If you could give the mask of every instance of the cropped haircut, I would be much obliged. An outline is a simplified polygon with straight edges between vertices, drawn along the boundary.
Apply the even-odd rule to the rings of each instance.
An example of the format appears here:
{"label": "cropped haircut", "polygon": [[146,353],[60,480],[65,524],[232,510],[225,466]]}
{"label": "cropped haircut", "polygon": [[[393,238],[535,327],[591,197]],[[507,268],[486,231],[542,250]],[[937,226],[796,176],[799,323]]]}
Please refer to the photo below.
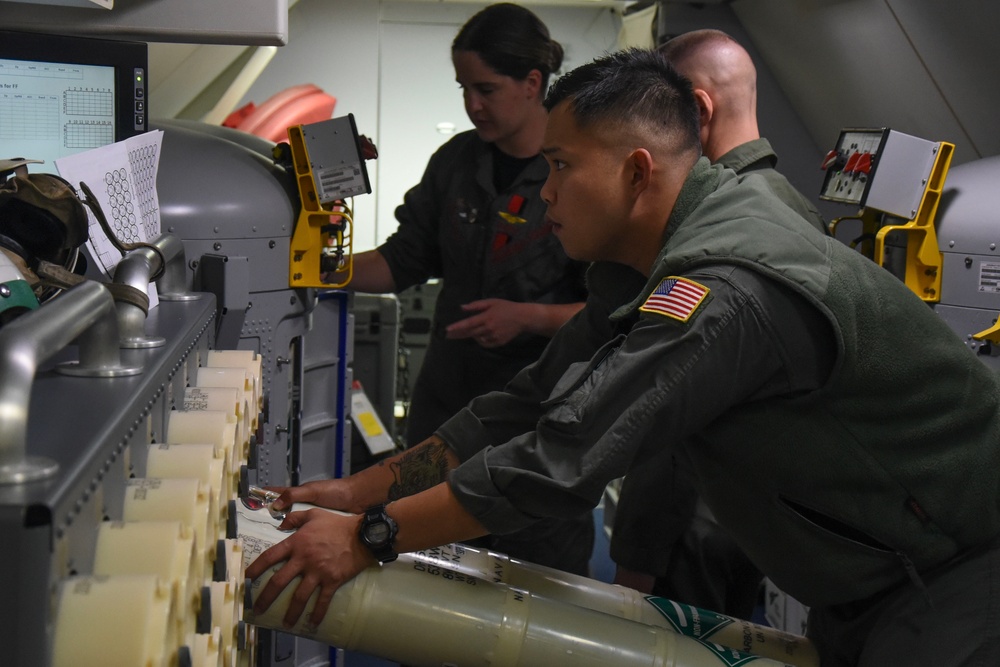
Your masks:
{"label": "cropped haircut", "polygon": [[543,104],[549,112],[563,101],[570,101],[576,122],[582,129],[599,122],[623,128],[640,128],[649,132],[660,132],[677,151],[695,150],[700,153],[700,124],[698,110],[690,82],[676,71],[661,54],[653,50],[631,48],[607,55],[572,70],[553,83]]}
{"label": "cropped haircut", "polygon": [[532,70],[537,69],[542,75],[541,91],[546,89],[550,75],[561,67],[564,53],[562,46],[551,38],[547,27],[533,12],[521,6],[510,3],[500,3],[487,6],[471,17],[460,30],[452,44],[452,54],[461,51],[474,52],[490,67],[499,74],[519,80],[525,79]]}

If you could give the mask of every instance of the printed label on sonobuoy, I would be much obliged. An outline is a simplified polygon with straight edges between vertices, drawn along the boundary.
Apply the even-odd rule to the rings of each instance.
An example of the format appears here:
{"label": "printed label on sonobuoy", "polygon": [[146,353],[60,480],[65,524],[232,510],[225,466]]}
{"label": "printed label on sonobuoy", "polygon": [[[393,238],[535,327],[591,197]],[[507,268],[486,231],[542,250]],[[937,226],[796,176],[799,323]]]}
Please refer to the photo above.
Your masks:
{"label": "printed label on sonobuoy", "polygon": [[[730,667],[738,667],[749,664],[762,658],[755,655],[707,641],[712,636],[736,621],[729,617],[689,605],[682,605],[668,599],[647,595],[645,599],[661,613],[678,633],[698,640],[709,650],[719,658],[721,662]],[[744,624],[745,646],[748,650],[752,645],[753,639],[749,629],[749,624]]]}

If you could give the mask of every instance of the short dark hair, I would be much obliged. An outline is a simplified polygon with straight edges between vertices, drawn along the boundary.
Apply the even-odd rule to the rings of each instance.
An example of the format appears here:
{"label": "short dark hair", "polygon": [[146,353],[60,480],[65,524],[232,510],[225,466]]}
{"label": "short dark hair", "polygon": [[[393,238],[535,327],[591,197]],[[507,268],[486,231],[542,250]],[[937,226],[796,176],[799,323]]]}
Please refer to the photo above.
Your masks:
{"label": "short dark hair", "polygon": [[596,122],[609,122],[623,126],[640,125],[676,138],[674,144],[679,150],[700,149],[700,121],[691,83],[678,73],[660,53],[647,49],[631,48],[609,54],[576,68],[555,81],[547,94],[544,105],[550,111],[563,101],[571,100],[574,117],[582,128]]}
{"label": "short dark hair", "polygon": [[542,91],[547,87],[549,76],[558,70],[562,63],[564,53],[562,46],[551,38],[547,27],[532,11],[512,3],[499,3],[485,7],[470,18],[459,31],[452,44],[452,53],[459,51],[474,52],[497,73],[519,80],[525,79],[532,70],[537,69],[542,73]]}

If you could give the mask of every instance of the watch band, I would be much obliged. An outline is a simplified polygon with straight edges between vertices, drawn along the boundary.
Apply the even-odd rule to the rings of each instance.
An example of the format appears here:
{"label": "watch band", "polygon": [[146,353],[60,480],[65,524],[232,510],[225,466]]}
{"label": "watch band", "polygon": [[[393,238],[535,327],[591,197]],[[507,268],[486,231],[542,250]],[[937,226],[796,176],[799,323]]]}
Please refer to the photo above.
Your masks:
{"label": "watch band", "polygon": [[359,532],[360,541],[368,548],[379,563],[384,564],[396,560],[398,556],[394,549],[394,542],[398,529],[394,520],[386,513],[385,504],[380,504],[365,510]]}

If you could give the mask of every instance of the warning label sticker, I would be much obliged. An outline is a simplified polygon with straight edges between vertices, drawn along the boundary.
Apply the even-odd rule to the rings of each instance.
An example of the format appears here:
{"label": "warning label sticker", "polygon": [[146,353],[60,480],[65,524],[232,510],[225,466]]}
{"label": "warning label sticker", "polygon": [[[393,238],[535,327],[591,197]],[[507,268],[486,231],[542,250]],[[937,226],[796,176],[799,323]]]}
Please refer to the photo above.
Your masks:
{"label": "warning label sticker", "polygon": [[983,262],[980,264],[979,285],[978,291],[986,293],[1000,293],[1000,262]]}

